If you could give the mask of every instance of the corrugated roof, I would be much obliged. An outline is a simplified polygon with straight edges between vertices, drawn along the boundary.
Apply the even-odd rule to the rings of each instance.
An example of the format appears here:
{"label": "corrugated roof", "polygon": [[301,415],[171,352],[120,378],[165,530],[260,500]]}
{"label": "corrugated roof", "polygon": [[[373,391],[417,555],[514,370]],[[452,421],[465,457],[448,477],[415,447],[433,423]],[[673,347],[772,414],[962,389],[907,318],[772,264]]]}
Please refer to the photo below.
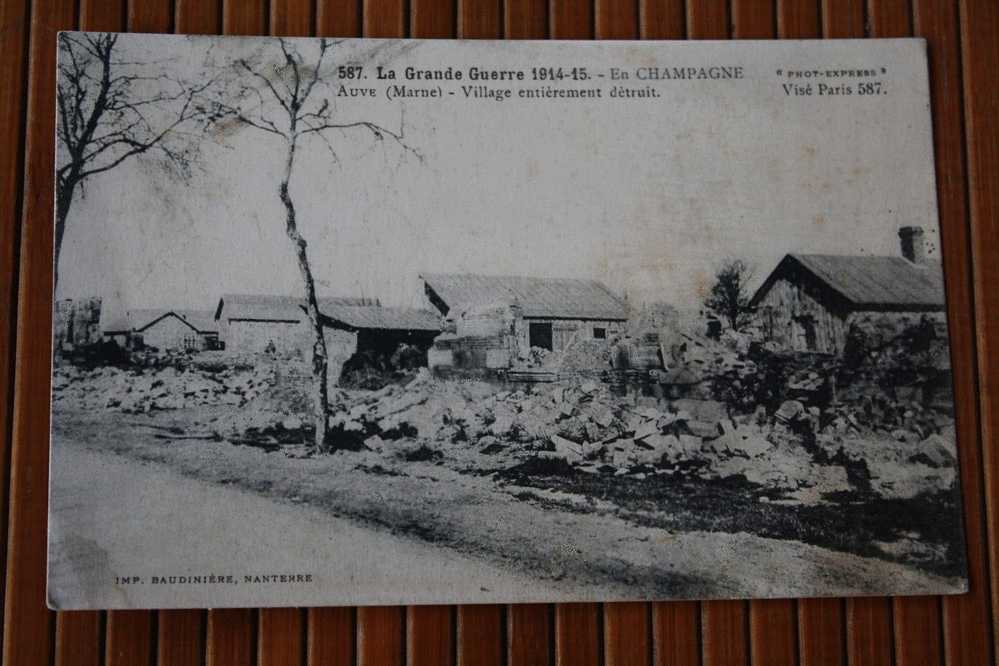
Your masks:
{"label": "corrugated roof", "polygon": [[353,328],[364,329],[413,330],[426,331],[440,331],[440,316],[427,310],[410,308],[369,306],[331,305],[323,309],[323,315]]}
{"label": "corrugated roof", "polygon": [[625,302],[614,294],[603,284],[596,280],[464,274],[427,274],[420,276],[450,309],[502,302],[515,303],[521,307],[524,317],[623,320],[627,318]]}
{"label": "corrugated roof", "polygon": [[[304,307],[305,299],[290,296],[242,294],[226,294],[221,297],[214,316],[217,320],[224,307],[227,319],[240,319],[290,321],[300,321],[305,319]],[[328,308],[341,305],[362,306],[379,306],[378,299],[358,297],[330,297],[318,299],[321,312],[325,312]]]}
{"label": "corrugated roof", "polygon": [[[942,309],[946,306],[942,267],[939,261],[927,261],[921,264],[911,262],[901,257],[883,256],[854,256],[807,254],[790,254],[781,263],[790,260],[795,262],[841,295],[857,308],[906,307],[917,309]],[[767,279],[752,300],[754,304],[765,294],[773,280]]]}

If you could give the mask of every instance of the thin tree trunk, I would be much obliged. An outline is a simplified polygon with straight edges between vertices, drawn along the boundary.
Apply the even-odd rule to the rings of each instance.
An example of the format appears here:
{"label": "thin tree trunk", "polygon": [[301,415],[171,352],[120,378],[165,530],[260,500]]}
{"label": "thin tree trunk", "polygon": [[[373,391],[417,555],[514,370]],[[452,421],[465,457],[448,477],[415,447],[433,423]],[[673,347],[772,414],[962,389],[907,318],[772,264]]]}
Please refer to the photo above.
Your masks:
{"label": "thin tree trunk", "polygon": [[289,190],[296,148],[296,142],[294,136],[289,141],[284,176],[279,188],[279,196],[286,209],[286,234],[293,244],[300,272],[305,286],[307,315],[315,337],[312,350],[313,392],[313,413],[315,425],[315,448],[319,451],[328,451],[333,447],[329,437],[328,412],[329,405],[328,386],[328,357],[313,277],[307,254],[307,244],[297,228],[296,212]]}

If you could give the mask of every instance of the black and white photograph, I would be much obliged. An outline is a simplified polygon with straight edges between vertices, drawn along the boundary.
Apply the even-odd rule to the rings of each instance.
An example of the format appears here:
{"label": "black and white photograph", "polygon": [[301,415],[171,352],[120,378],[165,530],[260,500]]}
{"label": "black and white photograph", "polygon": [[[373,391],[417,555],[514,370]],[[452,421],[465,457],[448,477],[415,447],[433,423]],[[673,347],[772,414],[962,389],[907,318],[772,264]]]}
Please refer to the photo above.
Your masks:
{"label": "black and white photograph", "polygon": [[947,315],[937,214],[925,42],[915,39],[805,42],[530,42],[253,38],[65,32],[58,37],[54,307],[47,603],[57,609],[416,604],[954,594],[967,591]]}

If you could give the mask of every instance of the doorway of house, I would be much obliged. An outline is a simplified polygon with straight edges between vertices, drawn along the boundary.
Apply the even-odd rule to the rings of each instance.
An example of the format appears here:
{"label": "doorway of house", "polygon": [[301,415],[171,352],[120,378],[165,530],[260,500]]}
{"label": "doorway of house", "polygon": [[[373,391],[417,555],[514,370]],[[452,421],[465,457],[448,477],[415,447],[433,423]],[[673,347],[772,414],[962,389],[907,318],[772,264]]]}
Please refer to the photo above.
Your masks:
{"label": "doorway of house", "polygon": [[539,347],[550,351],[553,350],[553,328],[551,323],[529,323],[529,343],[531,347]]}

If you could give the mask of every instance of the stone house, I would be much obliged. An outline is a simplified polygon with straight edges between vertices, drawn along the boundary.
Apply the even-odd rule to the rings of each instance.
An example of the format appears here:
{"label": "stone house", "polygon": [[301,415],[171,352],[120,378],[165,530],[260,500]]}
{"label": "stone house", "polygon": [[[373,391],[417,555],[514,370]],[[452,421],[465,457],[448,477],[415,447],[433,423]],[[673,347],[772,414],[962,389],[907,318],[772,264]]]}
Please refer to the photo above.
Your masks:
{"label": "stone house", "polygon": [[102,327],[103,339],[116,343],[123,348],[147,347],[165,351],[198,351],[218,348],[218,330],[210,311],[171,309],[133,309],[126,312],[121,316],[108,320]]}
{"label": "stone house", "polygon": [[899,329],[912,325],[927,317],[938,323],[945,321],[945,297],[941,262],[926,257],[923,229],[917,227],[902,227],[899,231],[902,256],[850,256],[807,254],[787,254],[758,289],[750,301],[764,338],[785,350],[838,354],[843,352],[851,325],[876,322],[886,323]]}
{"label": "stone house", "polygon": [[574,342],[582,340],[607,340],[623,331],[627,316],[627,303],[598,280],[427,273],[420,276],[424,284],[424,293],[429,302],[445,319],[445,335],[439,338],[432,355],[435,365],[505,368],[515,356],[533,348],[561,352]]}
{"label": "stone house", "polygon": [[[218,327],[220,342],[225,350],[236,353],[246,352],[255,353],[269,351],[281,354],[305,355],[312,345],[312,334],[306,313],[303,299],[290,296],[272,295],[226,294],[220,298],[214,314],[214,319]],[[320,311],[324,311],[335,306],[379,306],[377,299],[355,297],[319,298]]]}

